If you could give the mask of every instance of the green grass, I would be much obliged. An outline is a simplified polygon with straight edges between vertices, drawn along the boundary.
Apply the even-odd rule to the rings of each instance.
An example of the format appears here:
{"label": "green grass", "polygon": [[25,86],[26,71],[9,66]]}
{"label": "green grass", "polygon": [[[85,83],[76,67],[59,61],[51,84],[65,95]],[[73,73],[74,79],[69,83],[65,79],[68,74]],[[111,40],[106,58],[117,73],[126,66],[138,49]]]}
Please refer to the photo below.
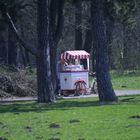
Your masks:
{"label": "green grass", "polygon": [[118,74],[118,73],[112,71],[111,73],[112,81],[112,82],[114,89],[140,89],[140,71],[126,71],[122,74]]}
{"label": "green grass", "polygon": [[26,102],[4,103],[0,103],[0,137],[6,138],[9,140],[60,140],[119,140],[140,140],[140,118],[132,118],[129,116],[133,116],[140,117],[140,95],[127,96],[119,97],[119,103],[115,104],[108,103],[104,104],[99,103],[97,98],[85,98],[75,99],[59,100],[55,103],[45,104],[38,104],[35,102]]}
{"label": "green grass", "polygon": [[[124,73],[118,73],[115,71],[111,71],[110,73],[113,86],[114,89],[122,89],[127,90],[132,89],[136,90],[134,89],[140,89],[140,70],[136,70],[132,71],[124,71]],[[92,83],[92,79],[94,79],[90,76],[89,78],[90,84]]]}

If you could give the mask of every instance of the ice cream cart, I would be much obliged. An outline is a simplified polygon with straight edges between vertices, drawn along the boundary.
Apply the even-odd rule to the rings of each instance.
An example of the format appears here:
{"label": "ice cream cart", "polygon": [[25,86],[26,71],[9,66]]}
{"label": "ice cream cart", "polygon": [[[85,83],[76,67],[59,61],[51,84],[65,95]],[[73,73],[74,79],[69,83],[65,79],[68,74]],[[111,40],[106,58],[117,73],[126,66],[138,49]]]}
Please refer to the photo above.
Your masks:
{"label": "ice cream cart", "polygon": [[[61,59],[68,61],[69,64],[65,66],[64,67],[62,71],[60,73],[60,89],[62,94],[67,95],[73,93],[74,93],[74,95],[86,94],[87,90],[89,87],[89,80],[88,76],[89,68],[89,58],[90,54],[83,50],[75,50],[73,51],[67,51],[61,54]],[[82,59],[86,59],[84,61],[86,60],[86,68],[83,67],[85,66],[81,64]],[[73,61],[73,64],[70,62]]]}

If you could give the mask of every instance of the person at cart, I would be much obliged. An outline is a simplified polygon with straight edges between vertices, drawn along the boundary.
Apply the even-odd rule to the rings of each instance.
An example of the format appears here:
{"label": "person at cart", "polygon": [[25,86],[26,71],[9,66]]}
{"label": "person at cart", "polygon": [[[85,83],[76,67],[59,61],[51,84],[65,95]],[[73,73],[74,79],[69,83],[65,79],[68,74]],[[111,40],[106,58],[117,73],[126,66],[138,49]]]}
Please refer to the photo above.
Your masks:
{"label": "person at cart", "polygon": [[57,67],[57,93],[60,94],[59,92],[60,90],[60,72],[61,72],[65,70],[65,66],[67,66],[68,65],[66,61],[67,60],[62,59],[58,62]]}

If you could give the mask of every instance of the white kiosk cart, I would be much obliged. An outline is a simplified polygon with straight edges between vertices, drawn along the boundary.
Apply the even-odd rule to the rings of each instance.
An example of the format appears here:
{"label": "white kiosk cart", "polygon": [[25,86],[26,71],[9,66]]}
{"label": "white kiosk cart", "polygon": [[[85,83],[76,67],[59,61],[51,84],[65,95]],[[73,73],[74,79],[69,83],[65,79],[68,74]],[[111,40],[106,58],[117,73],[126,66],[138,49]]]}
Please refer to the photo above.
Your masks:
{"label": "white kiosk cart", "polygon": [[[89,88],[89,80],[88,76],[89,68],[89,58],[90,54],[83,50],[76,50],[72,51],[67,51],[61,54],[61,59],[65,59],[65,60],[70,62],[73,61],[73,64],[68,64],[66,67],[65,65],[63,71],[60,72],[60,89],[62,94],[68,94],[66,95],[73,93],[76,95],[77,94],[86,94],[86,89]],[[80,61],[81,59],[85,59],[87,60],[86,62],[87,68],[83,68],[85,67],[79,63],[81,63]]]}

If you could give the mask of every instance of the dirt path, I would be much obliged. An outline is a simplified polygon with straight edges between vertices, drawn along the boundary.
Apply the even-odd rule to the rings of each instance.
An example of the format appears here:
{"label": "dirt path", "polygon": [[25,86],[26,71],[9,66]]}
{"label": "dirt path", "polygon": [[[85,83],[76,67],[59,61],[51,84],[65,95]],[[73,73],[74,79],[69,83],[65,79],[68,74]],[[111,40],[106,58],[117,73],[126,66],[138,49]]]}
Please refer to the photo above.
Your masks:
{"label": "dirt path", "polygon": [[[38,99],[35,97],[12,97],[10,98],[0,98],[0,102],[7,102],[7,101],[9,102],[12,101],[10,102],[15,101],[34,101]],[[115,90],[116,95],[118,96],[127,95],[131,95],[140,94],[140,90]],[[73,98],[78,98],[93,97],[98,97],[98,95],[96,94],[90,94],[86,95],[76,96],[63,97],[59,97],[62,98],[66,99]]]}
{"label": "dirt path", "polygon": [[117,96],[124,95],[130,95],[133,94],[131,95],[136,94],[140,94],[140,90],[115,90],[115,92]]}
{"label": "dirt path", "polygon": [[[117,96],[128,95],[133,95],[140,94],[140,90],[115,90],[115,92]],[[98,95],[96,94],[90,94],[88,95],[76,96],[72,97],[74,96],[70,97],[63,97],[64,99],[73,98],[78,98],[91,97],[98,97]]]}

